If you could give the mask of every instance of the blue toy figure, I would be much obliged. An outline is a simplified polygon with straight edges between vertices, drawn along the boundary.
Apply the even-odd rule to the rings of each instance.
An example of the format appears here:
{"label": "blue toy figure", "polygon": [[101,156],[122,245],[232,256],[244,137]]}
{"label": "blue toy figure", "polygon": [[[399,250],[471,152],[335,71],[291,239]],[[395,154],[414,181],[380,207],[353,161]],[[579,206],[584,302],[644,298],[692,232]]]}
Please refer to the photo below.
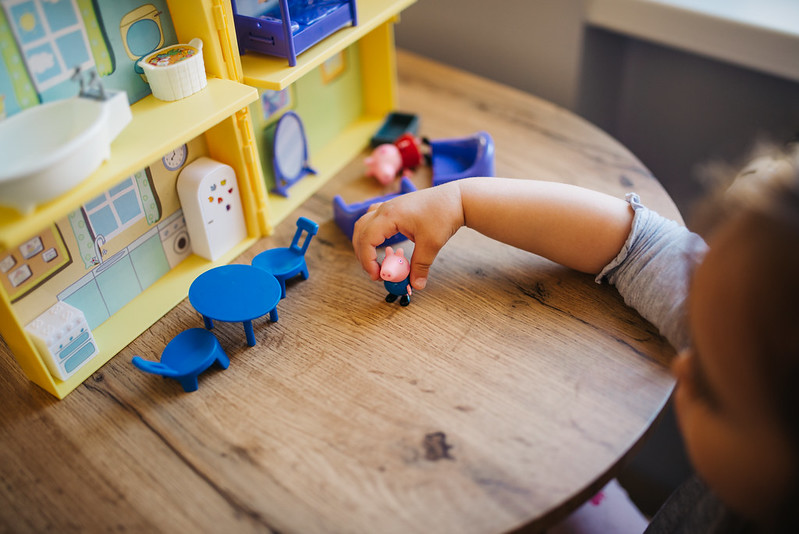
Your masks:
{"label": "blue toy figure", "polygon": [[397,249],[395,253],[391,246],[387,247],[384,259],[381,265],[380,275],[384,282],[384,286],[388,293],[385,299],[389,303],[393,302],[400,296],[400,306],[407,306],[410,302],[410,297],[412,293],[412,289],[410,283],[410,263],[405,256],[403,249]]}

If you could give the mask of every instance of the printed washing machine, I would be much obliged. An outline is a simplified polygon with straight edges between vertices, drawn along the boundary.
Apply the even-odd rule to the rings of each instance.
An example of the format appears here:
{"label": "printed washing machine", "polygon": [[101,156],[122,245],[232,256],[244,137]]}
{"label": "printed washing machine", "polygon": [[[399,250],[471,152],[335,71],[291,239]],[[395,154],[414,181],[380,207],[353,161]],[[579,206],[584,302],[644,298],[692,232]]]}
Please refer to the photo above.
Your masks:
{"label": "printed washing machine", "polygon": [[161,12],[154,4],[144,4],[124,14],[120,21],[120,33],[125,51],[131,60],[136,61],[145,55],[162,47],[165,41],[161,19]]}
{"label": "printed washing machine", "polygon": [[178,209],[176,212],[165,219],[158,225],[158,229],[161,240],[169,266],[173,268],[187,257],[192,254],[192,248],[190,239],[182,209]]}

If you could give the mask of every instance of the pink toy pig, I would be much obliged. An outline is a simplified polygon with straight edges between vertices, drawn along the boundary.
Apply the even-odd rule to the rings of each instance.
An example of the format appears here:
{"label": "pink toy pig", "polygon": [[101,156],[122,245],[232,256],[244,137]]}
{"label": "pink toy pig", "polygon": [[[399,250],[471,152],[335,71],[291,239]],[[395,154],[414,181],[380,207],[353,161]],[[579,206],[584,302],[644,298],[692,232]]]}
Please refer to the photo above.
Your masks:
{"label": "pink toy pig", "polygon": [[410,301],[410,297],[412,293],[412,289],[409,282],[410,264],[409,260],[405,257],[403,249],[400,248],[395,251],[389,245],[386,249],[384,260],[381,265],[380,276],[384,281],[384,285],[388,293],[385,299],[389,303],[393,302],[400,296],[400,306],[407,306]]}
{"label": "pink toy pig", "polygon": [[365,159],[365,164],[367,168],[367,176],[374,176],[381,185],[387,185],[395,179],[402,167],[402,158],[398,148],[392,144],[382,144],[375,148],[371,155]]}
{"label": "pink toy pig", "polygon": [[404,175],[409,173],[409,170],[414,169],[421,163],[422,157],[419,142],[413,135],[405,133],[392,144],[382,144],[375,148],[371,155],[364,160],[367,168],[367,176],[373,176],[383,185],[389,185],[400,173]]}

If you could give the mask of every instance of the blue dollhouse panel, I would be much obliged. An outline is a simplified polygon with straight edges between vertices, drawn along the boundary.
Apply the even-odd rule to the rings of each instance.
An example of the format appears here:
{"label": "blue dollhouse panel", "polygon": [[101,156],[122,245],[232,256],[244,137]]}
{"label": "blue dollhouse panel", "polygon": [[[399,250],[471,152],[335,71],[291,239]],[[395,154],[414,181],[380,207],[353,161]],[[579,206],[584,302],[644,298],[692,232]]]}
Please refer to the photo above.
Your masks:
{"label": "blue dollhouse panel", "polygon": [[80,30],[76,30],[61,36],[55,39],[56,48],[61,52],[65,65],[84,65],[93,62],[84,34]]}
{"label": "blue dollhouse panel", "polygon": [[1,0],[0,5],[0,70],[0,118],[11,115],[34,105],[77,95],[77,85],[70,79],[76,67],[96,69],[107,89],[126,91],[131,104],[150,94],[149,84],[134,70],[134,64],[143,56],[162,47],[178,43],[165,0],[133,0],[95,1],[73,0]]}
{"label": "blue dollhouse panel", "polygon": [[27,44],[38,40],[44,38],[44,29],[39,12],[32,1],[20,3],[16,5],[10,4],[5,4],[10,19],[18,37],[19,43],[23,46]]}
{"label": "blue dollhouse panel", "polygon": [[76,3],[71,0],[58,0],[50,2],[43,2],[39,0],[8,0],[3,3],[9,24],[17,41],[17,45],[23,60],[40,94],[68,79],[76,65],[83,68],[93,66],[88,39]]}
{"label": "blue dollhouse panel", "polygon": [[71,2],[59,1],[57,2],[46,2],[41,5],[43,12],[50,30],[55,33],[75,28],[79,26],[80,22],[80,18],[77,13],[76,6]]}

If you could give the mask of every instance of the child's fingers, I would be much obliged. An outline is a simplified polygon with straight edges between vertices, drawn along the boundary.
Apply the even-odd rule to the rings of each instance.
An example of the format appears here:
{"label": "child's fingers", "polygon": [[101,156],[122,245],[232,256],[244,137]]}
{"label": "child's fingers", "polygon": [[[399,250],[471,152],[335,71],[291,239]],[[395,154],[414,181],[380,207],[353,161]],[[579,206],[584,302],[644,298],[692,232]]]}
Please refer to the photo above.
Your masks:
{"label": "child's fingers", "polygon": [[377,216],[378,211],[374,210],[368,212],[356,221],[353,233],[353,246],[356,257],[372,280],[378,280],[380,267],[377,261],[377,254],[376,247],[383,243],[386,239],[397,233],[397,226],[389,219]]}
{"label": "child's fingers", "polygon": [[411,284],[414,288],[419,290],[423,289],[426,285],[430,269],[440,248],[432,245],[424,241],[420,240],[415,243],[414,251],[411,260],[411,270],[410,274]]}

